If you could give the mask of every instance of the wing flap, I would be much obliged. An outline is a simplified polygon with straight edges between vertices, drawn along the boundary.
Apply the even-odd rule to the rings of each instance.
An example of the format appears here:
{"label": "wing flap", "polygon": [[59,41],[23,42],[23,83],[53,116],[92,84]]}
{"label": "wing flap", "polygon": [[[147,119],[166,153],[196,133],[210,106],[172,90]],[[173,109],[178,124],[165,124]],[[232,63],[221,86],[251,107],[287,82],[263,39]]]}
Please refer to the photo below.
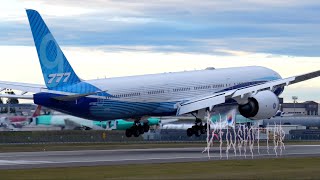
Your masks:
{"label": "wing flap", "polygon": [[272,81],[257,85],[240,89],[237,89],[235,92],[232,96],[232,98],[235,98],[239,96],[242,98],[244,96],[248,94],[254,94],[258,92],[259,91],[268,90],[272,90],[277,87],[283,87],[289,85],[290,83],[291,82],[295,80],[295,77],[292,77],[288,78]]}
{"label": "wing flap", "polygon": [[226,97],[231,95],[237,90],[232,90],[221,93],[216,93],[212,95],[207,96],[200,98],[191,100],[184,103],[178,104],[178,108],[177,115],[185,114],[197,110],[207,108],[212,108],[212,106],[220,104],[225,103]]}

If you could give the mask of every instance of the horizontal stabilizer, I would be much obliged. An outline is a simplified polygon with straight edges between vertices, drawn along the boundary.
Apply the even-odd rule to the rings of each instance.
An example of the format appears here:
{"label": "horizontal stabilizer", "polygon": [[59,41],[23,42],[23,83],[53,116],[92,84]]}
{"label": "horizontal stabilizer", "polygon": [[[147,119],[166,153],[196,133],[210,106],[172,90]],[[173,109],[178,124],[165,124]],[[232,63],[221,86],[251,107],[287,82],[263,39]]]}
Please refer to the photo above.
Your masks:
{"label": "horizontal stabilizer", "polygon": [[[59,101],[74,101],[79,99],[83,97],[86,97],[91,95],[95,95],[99,93],[106,92],[104,91],[99,91],[97,92],[93,92],[89,93],[79,94],[72,95],[62,96],[53,97],[51,98]],[[107,97],[101,96],[95,96],[95,98],[105,99]]]}
{"label": "horizontal stabilizer", "polygon": [[46,89],[46,87],[42,85],[36,84],[26,83],[14,82],[4,81],[0,81],[0,86],[1,88],[12,89],[21,91],[25,92],[29,92],[36,93],[41,92],[41,90]]}
{"label": "horizontal stabilizer", "polygon": [[24,99],[28,99],[33,100],[33,95],[21,95],[7,94],[0,94],[0,98],[9,98]]}

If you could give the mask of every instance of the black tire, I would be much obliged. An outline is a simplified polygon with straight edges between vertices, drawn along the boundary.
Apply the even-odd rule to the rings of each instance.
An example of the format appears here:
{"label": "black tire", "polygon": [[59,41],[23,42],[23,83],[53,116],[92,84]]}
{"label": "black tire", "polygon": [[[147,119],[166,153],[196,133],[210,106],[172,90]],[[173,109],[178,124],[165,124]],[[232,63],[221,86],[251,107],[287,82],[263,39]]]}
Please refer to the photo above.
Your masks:
{"label": "black tire", "polygon": [[139,128],[135,128],[134,127],[133,132],[134,137],[139,137],[140,135],[140,129]]}
{"label": "black tire", "polygon": [[187,136],[189,137],[193,136],[194,132],[192,128],[188,128],[187,131]]}
{"label": "black tire", "polygon": [[144,134],[144,127],[142,125],[138,125],[136,128],[139,130],[139,134]]}
{"label": "black tire", "polygon": [[205,134],[207,131],[206,127],[207,128],[208,127],[204,126],[201,126],[201,134]]}
{"label": "black tire", "polygon": [[150,128],[151,127],[147,124],[144,124],[143,126],[144,132],[148,132]]}
{"label": "black tire", "polygon": [[132,137],[133,133],[131,129],[126,129],[125,135],[127,136],[125,137],[129,137],[127,138]]}
{"label": "black tire", "polygon": [[198,129],[194,131],[195,136],[198,137],[201,135],[201,129]]}

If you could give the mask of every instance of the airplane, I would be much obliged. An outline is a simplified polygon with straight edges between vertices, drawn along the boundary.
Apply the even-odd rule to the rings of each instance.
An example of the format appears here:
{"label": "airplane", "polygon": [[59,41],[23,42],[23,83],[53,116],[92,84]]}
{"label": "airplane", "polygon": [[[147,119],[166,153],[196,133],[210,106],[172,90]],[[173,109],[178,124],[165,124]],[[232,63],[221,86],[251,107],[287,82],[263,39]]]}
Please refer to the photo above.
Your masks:
{"label": "airplane", "polygon": [[281,124],[282,125],[297,125],[306,126],[308,130],[309,129],[313,127],[319,128],[320,126],[320,117],[318,116],[303,116],[299,115],[301,116],[279,116],[269,119],[265,119],[260,121],[259,124],[263,126],[264,127],[271,125],[277,124],[277,125]]}
{"label": "airplane", "polygon": [[293,114],[289,114],[281,111],[279,109],[278,111],[275,115],[274,117],[284,117],[293,116]]}
{"label": "airplane", "polygon": [[69,130],[92,130],[90,129],[97,130],[105,130],[107,122],[94,121],[81,118],[69,115],[41,115],[34,118],[30,119],[29,125],[34,126],[48,126],[61,127],[62,130],[66,129]]}
{"label": "airplane", "polygon": [[[126,136],[140,136],[143,127],[140,122],[151,116],[179,116],[187,114],[191,114],[196,117],[195,124],[191,130],[187,131],[188,136],[202,134],[207,129],[202,122],[207,112],[214,112],[215,108],[231,104],[236,105],[239,113],[245,117],[253,120],[266,119],[273,117],[279,109],[279,101],[278,96],[284,91],[284,87],[320,76],[320,70],[301,75],[283,78],[276,72],[268,68],[256,66],[225,68],[218,69],[210,68],[203,70],[156,74],[89,80],[83,80],[76,74],[47,26],[40,15],[36,10],[28,9],[26,11],[43,75],[45,85],[0,81],[0,86],[24,92],[19,95],[12,95],[4,94],[0,96],[24,99],[33,99],[34,103],[43,106],[71,115],[91,120],[107,120],[122,119],[134,121],[134,126],[126,130]],[[25,93],[33,93],[31,96]]]}
{"label": "airplane", "polygon": [[29,120],[36,117],[40,115],[41,111],[41,106],[38,106],[32,116],[14,116],[2,117],[0,118],[2,123],[6,123],[9,126],[11,126],[15,128],[21,128],[26,125],[28,124]]}
{"label": "airplane", "polygon": [[[108,121],[94,121],[69,115],[41,115],[34,118],[32,118],[30,124],[32,125],[36,125],[55,126],[63,128],[61,129],[83,130],[92,130],[90,129],[97,130],[125,130],[130,128],[134,126],[134,122],[130,121],[127,121],[120,119]],[[162,121],[158,118],[148,118],[146,123],[142,123],[143,128],[144,126],[144,132],[148,132],[149,131],[148,126],[159,125]]]}

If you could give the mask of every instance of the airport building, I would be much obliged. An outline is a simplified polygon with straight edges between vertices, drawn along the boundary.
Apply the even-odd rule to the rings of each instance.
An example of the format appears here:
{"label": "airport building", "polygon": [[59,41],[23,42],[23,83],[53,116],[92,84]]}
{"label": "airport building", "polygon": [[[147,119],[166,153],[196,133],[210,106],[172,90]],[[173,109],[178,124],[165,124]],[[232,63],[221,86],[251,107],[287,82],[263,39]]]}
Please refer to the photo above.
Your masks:
{"label": "airport building", "polygon": [[309,116],[315,116],[319,115],[320,107],[320,105],[316,102],[312,101],[308,101],[301,103],[283,103],[283,99],[281,97],[280,99],[280,110],[286,114],[302,115]]}

